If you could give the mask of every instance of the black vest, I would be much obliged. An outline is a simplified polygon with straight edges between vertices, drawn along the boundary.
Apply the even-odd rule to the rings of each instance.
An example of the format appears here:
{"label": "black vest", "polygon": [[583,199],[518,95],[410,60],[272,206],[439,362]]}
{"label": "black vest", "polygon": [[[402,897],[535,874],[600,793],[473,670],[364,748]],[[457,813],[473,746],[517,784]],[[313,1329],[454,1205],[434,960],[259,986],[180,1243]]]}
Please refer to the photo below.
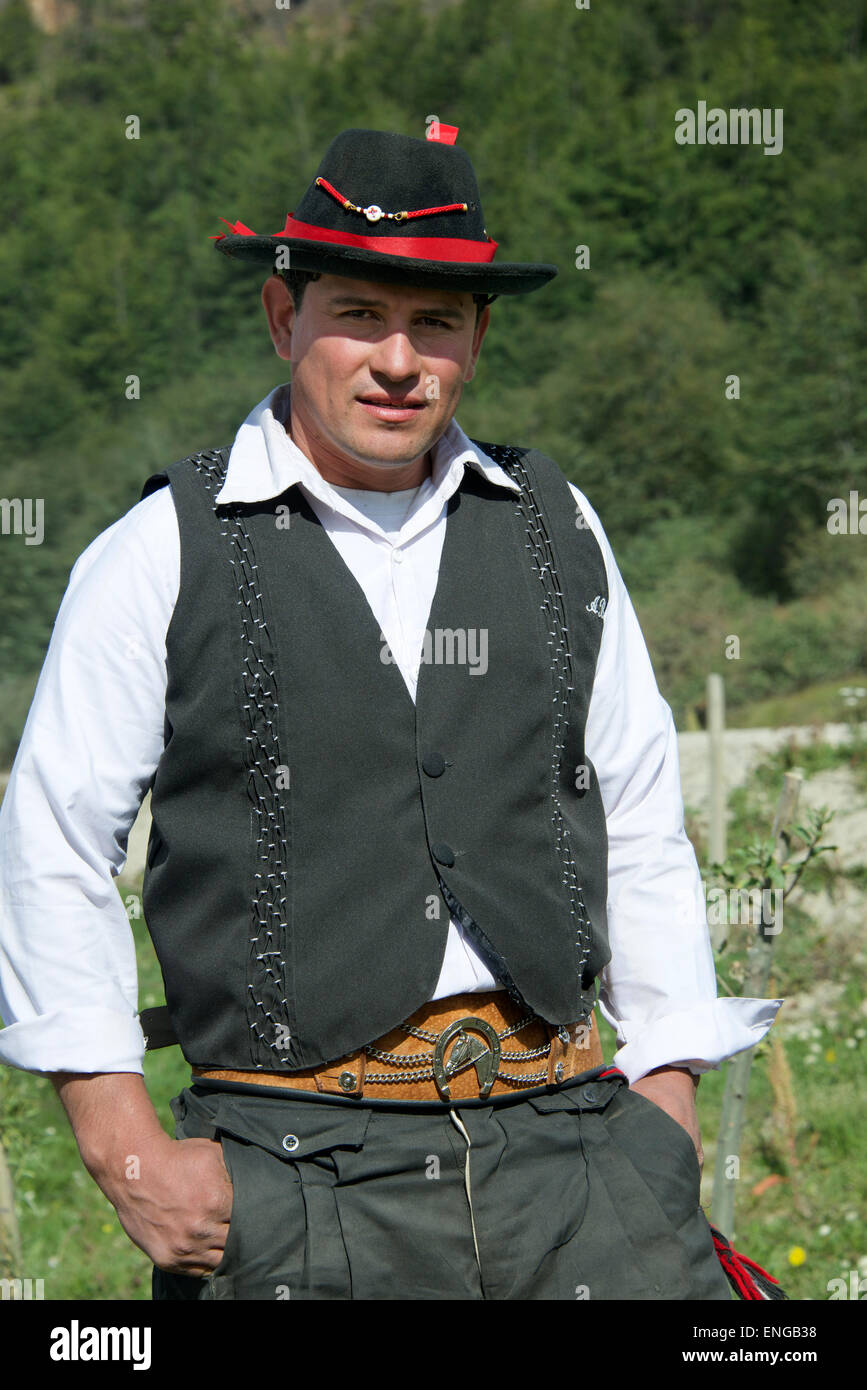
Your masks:
{"label": "black vest", "polygon": [[606,821],[595,771],[584,755],[584,730],[603,627],[607,582],[603,556],[557,465],[536,451],[480,445],[521,486],[521,496],[489,482],[469,466],[448,505],[446,532],[414,704],[361,589],[297,485],[263,502],[215,505],[228,463],[228,448],[189,457],[148,478],[141,497],[170,484],[180,532],[181,572],[178,600],[168,629],[165,745],[154,778],[142,908],[162,968],[173,1029],[190,1064],[290,1071],[332,1061],[388,1032],[431,997],[440,972],[452,913],[515,996],[554,1025],[585,1020],[595,1001],[594,978],[608,961]]}

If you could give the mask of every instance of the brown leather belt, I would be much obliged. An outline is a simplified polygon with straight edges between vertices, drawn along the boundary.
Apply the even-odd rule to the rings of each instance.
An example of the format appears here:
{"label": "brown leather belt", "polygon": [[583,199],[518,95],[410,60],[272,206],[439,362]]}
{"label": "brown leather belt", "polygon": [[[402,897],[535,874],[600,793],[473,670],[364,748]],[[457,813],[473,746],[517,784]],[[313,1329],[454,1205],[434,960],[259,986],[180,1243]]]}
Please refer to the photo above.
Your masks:
{"label": "brown leather belt", "polygon": [[246,1071],[192,1066],[193,1075],[257,1086],[279,1087],[352,1097],[362,1096],[400,1100],[463,1100],[516,1092],[524,1088],[560,1083],[604,1063],[594,1014],[587,1024],[555,1027],[514,1002],[505,991],[450,996],[423,1006],[400,1025],[372,1043],[327,1065],[294,1072]]}

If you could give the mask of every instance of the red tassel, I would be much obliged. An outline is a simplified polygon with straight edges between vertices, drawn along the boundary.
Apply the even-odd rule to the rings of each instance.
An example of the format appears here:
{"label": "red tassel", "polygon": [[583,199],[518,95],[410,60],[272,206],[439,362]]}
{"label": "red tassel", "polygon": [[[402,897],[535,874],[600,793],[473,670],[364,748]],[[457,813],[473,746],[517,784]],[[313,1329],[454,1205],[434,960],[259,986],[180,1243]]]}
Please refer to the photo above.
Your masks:
{"label": "red tassel", "polygon": [[711,1224],[710,1228],[717,1255],[729,1281],[741,1299],[747,1301],[759,1301],[767,1299],[788,1299],[778,1281],[754,1261],[734,1250],[729,1241]]}

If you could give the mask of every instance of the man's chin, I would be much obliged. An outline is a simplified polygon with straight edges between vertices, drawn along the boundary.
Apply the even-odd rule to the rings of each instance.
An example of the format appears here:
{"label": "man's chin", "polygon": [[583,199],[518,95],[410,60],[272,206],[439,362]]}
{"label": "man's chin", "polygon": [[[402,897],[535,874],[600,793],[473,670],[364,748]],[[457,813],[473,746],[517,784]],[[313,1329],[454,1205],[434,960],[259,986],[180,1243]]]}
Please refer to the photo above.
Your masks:
{"label": "man's chin", "polygon": [[366,432],[363,436],[353,439],[350,452],[357,461],[368,464],[390,464],[396,467],[408,465],[424,456],[433,446],[441,436],[442,432],[432,435],[428,428],[424,432],[389,425]]}

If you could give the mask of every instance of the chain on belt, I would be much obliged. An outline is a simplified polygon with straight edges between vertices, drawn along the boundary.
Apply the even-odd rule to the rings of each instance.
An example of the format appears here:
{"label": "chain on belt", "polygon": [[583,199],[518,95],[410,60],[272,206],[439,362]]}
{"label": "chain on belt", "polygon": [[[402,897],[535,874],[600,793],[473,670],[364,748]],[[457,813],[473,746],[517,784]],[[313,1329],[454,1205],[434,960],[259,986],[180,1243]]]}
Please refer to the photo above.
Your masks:
{"label": "chain on belt", "polygon": [[[403,1069],[395,1072],[365,1072],[365,1084],[381,1084],[434,1081],[445,1098],[449,1098],[449,1081],[471,1066],[475,1066],[480,1086],[480,1097],[488,1094],[495,1080],[510,1082],[519,1085],[536,1086],[548,1080],[548,1068],[521,1075],[499,1069],[501,1063],[527,1062],[549,1057],[551,1044],[521,1052],[502,1051],[502,1043],[520,1032],[538,1018],[531,1011],[515,1024],[498,1033],[486,1020],[470,1016],[458,1019],[439,1034],[404,1023],[399,1028],[408,1035],[434,1045],[432,1052],[403,1055],[367,1045],[364,1050],[369,1058]],[[557,1033],[563,1043],[569,1041],[568,1030],[561,1028]],[[446,1062],[446,1048],[453,1042],[451,1055]],[[481,1032],[486,1042],[474,1036]]]}

